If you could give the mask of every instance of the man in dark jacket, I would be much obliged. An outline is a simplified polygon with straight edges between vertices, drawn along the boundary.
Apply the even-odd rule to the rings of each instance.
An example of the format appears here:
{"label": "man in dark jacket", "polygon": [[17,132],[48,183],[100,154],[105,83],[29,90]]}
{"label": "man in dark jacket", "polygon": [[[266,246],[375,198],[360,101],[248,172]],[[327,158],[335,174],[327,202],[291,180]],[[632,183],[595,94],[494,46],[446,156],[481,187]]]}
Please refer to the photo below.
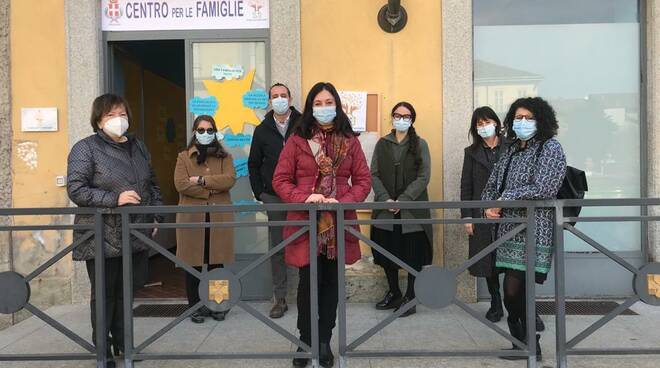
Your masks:
{"label": "man in dark jacket", "polygon": [[[292,130],[294,124],[301,114],[291,104],[292,100],[289,88],[281,83],[276,83],[270,88],[269,97],[269,103],[272,108],[266,115],[260,125],[256,127],[252,140],[248,163],[251,186],[256,199],[265,203],[283,203],[273,189],[272,184],[273,175],[281,152]],[[284,261],[284,252],[281,251],[271,257],[271,263],[274,299],[274,304],[270,312],[270,318],[281,318],[288,309],[285,298],[287,293],[287,268]],[[271,248],[282,242],[282,227],[269,227],[269,243]],[[268,212],[269,221],[286,221],[286,212]]]}

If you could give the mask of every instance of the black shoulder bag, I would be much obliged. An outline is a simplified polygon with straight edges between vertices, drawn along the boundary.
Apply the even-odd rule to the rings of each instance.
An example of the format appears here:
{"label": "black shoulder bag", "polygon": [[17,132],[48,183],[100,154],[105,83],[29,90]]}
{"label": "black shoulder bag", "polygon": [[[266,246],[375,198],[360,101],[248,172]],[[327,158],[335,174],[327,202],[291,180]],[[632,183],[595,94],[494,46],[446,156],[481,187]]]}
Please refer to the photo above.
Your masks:
{"label": "black shoulder bag", "polygon": [[[588,189],[587,181],[585,172],[572,166],[567,166],[565,176],[557,194],[557,199],[583,199]],[[578,217],[581,211],[581,206],[575,206],[573,207],[564,207],[563,212],[564,217]],[[536,156],[536,162],[538,165],[538,160],[545,143],[545,141],[537,151]],[[575,226],[576,222],[569,222],[570,226]]]}

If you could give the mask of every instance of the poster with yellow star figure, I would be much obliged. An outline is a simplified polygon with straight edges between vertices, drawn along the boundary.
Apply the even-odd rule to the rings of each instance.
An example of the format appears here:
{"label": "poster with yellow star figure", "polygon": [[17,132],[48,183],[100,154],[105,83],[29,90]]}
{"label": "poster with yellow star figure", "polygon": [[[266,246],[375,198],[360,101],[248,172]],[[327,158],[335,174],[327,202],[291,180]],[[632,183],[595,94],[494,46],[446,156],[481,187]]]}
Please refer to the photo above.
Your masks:
{"label": "poster with yellow star figure", "polygon": [[254,109],[244,106],[243,97],[251,89],[256,70],[257,69],[253,69],[241,79],[236,79],[220,81],[208,80],[203,80],[204,85],[209,94],[217,99],[218,103],[218,108],[214,116],[218,129],[222,130],[229,127],[233,134],[237,134],[243,131],[243,124],[259,125],[260,120]]}

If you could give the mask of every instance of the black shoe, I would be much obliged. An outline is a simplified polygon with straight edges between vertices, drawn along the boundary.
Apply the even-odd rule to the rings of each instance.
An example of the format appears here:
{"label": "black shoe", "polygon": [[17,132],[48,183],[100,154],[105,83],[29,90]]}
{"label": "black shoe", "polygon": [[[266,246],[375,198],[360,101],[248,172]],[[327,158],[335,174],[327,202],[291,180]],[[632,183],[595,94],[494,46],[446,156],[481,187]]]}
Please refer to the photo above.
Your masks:
{"label": "black shoe", "polygon": [[[542,351],[540,345],[540,335],[536,334],[536,361],[538,362],[542,361],[543,357],[542,356]],[[523,360],[527,360],[527,356],[522,355],[524,356],[501,356],[500,358],[505,360],[514,361]],[[517,346],[513,346],[515,347],[511,349],[505,349],[508,350],[520,350]]]}
{"label": "black shoe", "polygon": [[116,368],[116,363],[115,363],[113,354],[112,354],[110,342],[108,342],[106,353],[106,368]]}
{"label": "black shoe", "polygon": [[543,357],[542,356],[542,352],[540,342],[540,334],[536,334],[536,360],[538,361],[542,361]]}
{"label": "black shoe", "polygon": [[401,304],[402,299],[402,295],[400,293],[396,294],[388,290],[388,292],[381,301],[376,304],[376,310],[385,310],[394,309],[398,308]]}
{"label": "black shoe", "polygon": [[[416,306],[413,306],[413,307],[407,310],[407,311],[400,315],[400,318],[404,318],[414,314],[416,314]],[[404,297],[401,302],[400,305],[393,311],[395,312],[412,300],[408,297]]]}
{"label": "black shoe", "polygon": [[[515,338],[523,342],[525,341],[524,336],[525,332],[521,322],[517,321],[513,322],[509,320],[506,321],[508,325],[510,334]],[[510,360],[519,360],[526,359],[526,357],[522,356],[500,356],[499,359]],[[508,349],[502,349],[508,351],[517,351],[521,350],[517,345],[512,343],[512,348]]]}
{"label": "black shoe", "polygon": [[288,307],[285,299],[283,298],[277,298],[270,311],[269,316],[269,317],[273,319],[277,319],[282,318],[287,311],[288,311]]}
{"label": "black shoe", "polygon": [[326,368],[330,368],[333,367],[334,363],[334,356],[332,353],[329,343],[320,343],[319,348],[319,363],[322,367]]}
{"label": "black shoe", "polygon": [[[124,345],[122,344],[124,343],[118,344],[113,343],[113,348],[114,356],[119,358],[122,359],[124,358],[124,352],[123,348],[120,347]],[[134,359],[133,362],[142,362],[142,360],[136,359]]]}
{"label": "black shoe", "polygon": [[[293,367],[298,368],[302,368],[306,367],[309,363],[309,359],[307,358],[294,358],[292,364],[293,362]],[[300,347],[299,346],[296,352],[306,352]]]}
{"label": "black shoe", "polygon": [[[526,332],[525,328],[523,324],[519,322],[512,323],[511,321],[507,321],[511,335],[521,341],[526,343],[528,341],[525,337]],[[536,361],[542,361],[542,353],[540,345],[540,335],[536,334]],[[527,360],[527,356],[501,356],[498,358],[511,361]],[[518,351],[522,350],[516,345],[514,343],[512,349],[503,349],[509,351]]]}
{"label": "black shoe", "polygon": [[226,313],[228,312],[211,312],[210,315],[215,321],[224,321],[226,317]]}
{"label": "black shoe", "polygon": [[190,318],[193,323],[199,324],[204,323],[205,319],[205,314],[199,311],[197,311],[193,313]]}
{"label": "black shoe", "polygon": [[536,325],[536,330],[537,332],[541,332],[545,331],[545,325],[543,321],[537,312],[535,321]]}
{"label": "black shoe", "polygon": [[487,312],[485,318],[494,323],[498,322],[503,318],[504,314],[501,297],[499,293],[498,293],[491,296],[491,304],[490,308]]}

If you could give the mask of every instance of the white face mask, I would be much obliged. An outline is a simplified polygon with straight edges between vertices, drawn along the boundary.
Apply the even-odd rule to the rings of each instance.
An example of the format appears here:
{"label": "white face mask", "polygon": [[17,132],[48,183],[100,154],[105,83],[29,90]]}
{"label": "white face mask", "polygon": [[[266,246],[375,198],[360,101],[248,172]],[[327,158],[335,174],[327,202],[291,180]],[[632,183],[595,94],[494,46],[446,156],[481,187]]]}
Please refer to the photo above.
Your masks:
{"label": "white face mask", "polygon": [[489,138],[495,135],[496,131],[496,126],[493,124],[488,124],[488,125],[481,127],[477,128],[477,131],[478,135],[485,139]]}
{"label": "white face mask", "polygon": [[393,119],[392,122],[393,126],[397,131],[402,132],[407,132],[411,126],[412,124],[412,120],[398,119]]}
{"label": "white face mask", "polygon": [[271,100],[271,104],[275,113],[281,115],[285,114],[289,109],[289,101],[287,98],[279,97],[278,97]]}
{"label": "white face mask", "polygon": [[106,121],[102,129],[106,134],[116,137],[122,137],[128,129],[129,125],[128,120],[124,117],[115,117],[110,119]]}

